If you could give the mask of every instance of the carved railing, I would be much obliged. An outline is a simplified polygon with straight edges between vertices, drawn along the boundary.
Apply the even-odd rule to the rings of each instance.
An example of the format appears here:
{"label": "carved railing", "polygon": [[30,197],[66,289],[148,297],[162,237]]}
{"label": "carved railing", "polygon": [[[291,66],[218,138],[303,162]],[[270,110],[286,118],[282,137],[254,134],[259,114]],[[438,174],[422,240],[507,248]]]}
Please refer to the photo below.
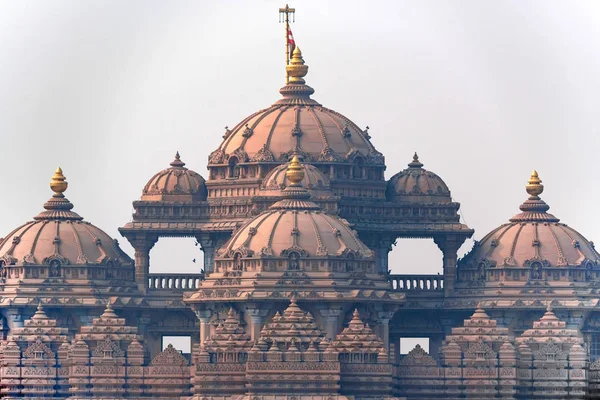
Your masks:
{"label": "carved railing", "polygon": [[[443,280],[443,275],[432,275],[392,274],[389,277],[394,291],[403,292],[443,292],[444,285]],[[155,290],[175,291],[182,290],[194,290],[199,288],[199,284],[204,278],[204,274],[200,273],[196,274],[177,274],[173,273],[169,274],[157,273],[153,273],[148,275],[148,289]]]}
{"label": "carved railing", "polygon": [[394,291],[405,292],[443,292],[444,286],[444,275],[426,275],[392,274],[388,276]]}
{"label": "carved railing", "polygon": [[148,289],[172,291],[185,290],[194,290],[199,288],[200,281],[204,279],[204,274],[200,273],[196,274],[177,274],[173,273],[169,274],[164,274],[154,273],[148,275],[149,282],[148,283]]}

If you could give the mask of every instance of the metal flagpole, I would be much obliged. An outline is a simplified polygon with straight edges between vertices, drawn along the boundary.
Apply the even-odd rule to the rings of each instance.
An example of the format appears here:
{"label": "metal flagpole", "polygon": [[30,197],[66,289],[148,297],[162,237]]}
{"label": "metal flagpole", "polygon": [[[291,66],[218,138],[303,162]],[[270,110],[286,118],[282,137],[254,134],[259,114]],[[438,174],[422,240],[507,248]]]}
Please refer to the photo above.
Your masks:
{"label": "metal flagpole", "polygon": [[[287,5],[283,8],[279,8],[280,22],[285,22],[285,32],[286,54],[286,66],[289,65],[290,58],[289,37],[289,25],[290,21],[289,16],[292,15],[294,22],[295,20],[295,8],[291,8]],[[290,83],[289,82],[289,76],[286,69],[286,84]]]}

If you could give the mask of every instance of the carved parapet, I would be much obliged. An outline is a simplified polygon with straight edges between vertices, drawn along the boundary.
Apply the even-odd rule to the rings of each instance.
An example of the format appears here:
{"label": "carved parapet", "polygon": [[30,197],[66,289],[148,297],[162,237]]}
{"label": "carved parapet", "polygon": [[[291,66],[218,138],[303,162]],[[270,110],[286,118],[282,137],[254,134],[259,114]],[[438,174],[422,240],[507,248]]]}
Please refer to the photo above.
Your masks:
{"label": "carved parapet", "polygon": [[190,379],[190,370],[187,359],[177,350],[172,345],[168,345],[167,348],[157,355],[152,361],[150,366],[144,368],[144,375],[145,391],[148,396],[159,397],[171,397],[178,398],[189,394],[191,382]]}
{"label": "carved parapet", "polygon": [[405,356],[402,357],[395,369],[394,394],[399,396],[417,400],[427,400],[440,397],[444,394],[443,383],[444,375],[443,371],[437,364],[434,358],[429,355],[419,344]]}
{"label": "carved parapet", "polygon": [[199,362],[194,369],[194,375],[192,379],[193,393],[199,395],[199,399],[212,396],[225,395],[243,395],[246,391],[246,367],[245,363],[203,363]]}

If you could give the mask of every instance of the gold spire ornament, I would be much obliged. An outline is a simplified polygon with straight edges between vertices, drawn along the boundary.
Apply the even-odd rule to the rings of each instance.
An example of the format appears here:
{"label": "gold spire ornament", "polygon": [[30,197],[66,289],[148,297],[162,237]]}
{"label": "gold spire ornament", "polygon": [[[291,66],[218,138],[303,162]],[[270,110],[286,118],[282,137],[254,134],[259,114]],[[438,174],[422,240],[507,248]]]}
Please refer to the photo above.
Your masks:
{"label": "gold spire ornament", "polygon": [[539,195],[543,192],[544,188],[542,184],[542,180],[540,179],[536,170],[533,170],[532,174],[528,181],[526,188],[527,193],[531,196],[530,199],[539,199]]}
{"label": "gold spire ornament", "polygon": [[50,182],[50,188],[54,191],[56,196],[63,196],[62,193],[66,191],[68,187],[68,182],[67,182],[62,170],[59,166],[55,172]]}
{"label": "gold spire ornament", "polygon": [[286,171],[286,177],[291,182],[290,186],[299,186],[301,181],[304,179],[304,171],[302,167],[298,157],[294,156],[290,162]]}
{"label": "gold spire ornament", "polygon": [[293,53],[292,58],[290,62],[286,67],[287,74],[288,78],[288,84],[305,84],[305,80],[303,79],[307,74],[308,70],[308,66],[304,62],[300,48],[296,46]]}

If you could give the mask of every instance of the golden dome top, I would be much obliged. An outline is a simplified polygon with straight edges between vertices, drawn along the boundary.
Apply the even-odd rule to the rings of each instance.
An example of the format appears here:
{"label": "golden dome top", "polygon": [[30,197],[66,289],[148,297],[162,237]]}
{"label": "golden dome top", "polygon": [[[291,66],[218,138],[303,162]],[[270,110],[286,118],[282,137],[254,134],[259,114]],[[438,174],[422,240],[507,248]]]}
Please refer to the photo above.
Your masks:
{"label": "golden dome top", "polygon": [[294,155],[287,168],[286,175],[287,179],[289,180],[291,184],[290,186],[299,186],[301,181],[304,179],[304,171],[301,165],[297,155]]}
{"label": "golden dome top", "polygon": [[288,74],[289,78],[289,84],[305,84],[305,80],[302,78],[307,75],[308,69],[308,64],[306,66],[300,49],[297,45],[292,53],[292,57],[290,61],[290,64],[286,65],[286,70]]}
{"label": "golden dome top", "polygon": [[530,197],[525,201],[519,207],[522,212],[514,216],[509,220],[512,222],[535,221],[542,222],[558,222],[559,219],[547,212],[550,208],[539,196],[543,191],[544,187],[541,183],[542,181],[539,177],[537,171],[533,170],[526,186],[526,190]]}
{"label": "golden dome top", "polygon": [[68,182],[67,182],[62,170],[59,166],[55,172],[50,182],[50,188],[54,191],[56,195],[60,195],[67,190],[68,186]]}
{"label": "golden dome top", "polygon": [[539,195],[543,192],[544,186],[541,184],[542,180],[540,179],[536,170],[533,170],[532,174],[528,181],[526,188],[527,193],[531,195],[530,199],[539,199]]}

